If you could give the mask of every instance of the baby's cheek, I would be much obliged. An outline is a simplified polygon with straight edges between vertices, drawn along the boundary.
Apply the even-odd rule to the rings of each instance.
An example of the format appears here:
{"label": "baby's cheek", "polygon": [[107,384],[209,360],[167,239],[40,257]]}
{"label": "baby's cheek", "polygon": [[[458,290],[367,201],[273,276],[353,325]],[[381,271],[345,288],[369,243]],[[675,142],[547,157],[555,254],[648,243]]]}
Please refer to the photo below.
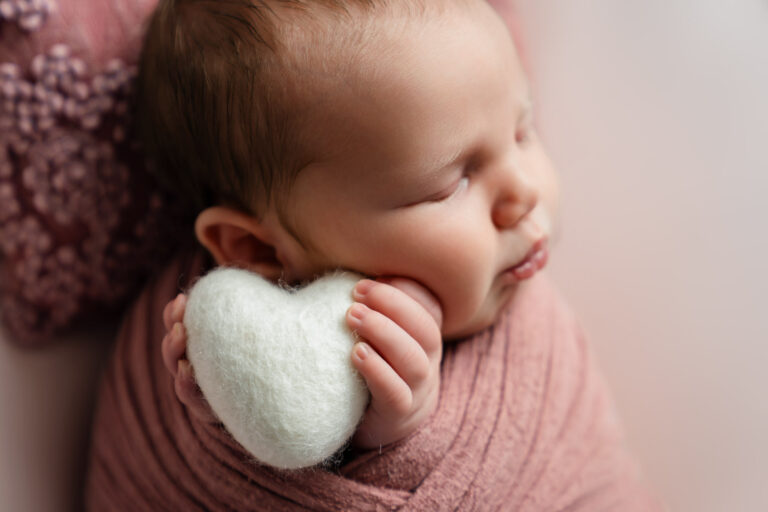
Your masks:
{"label": "baby's cheek", "polygon": [[489,298],[489,289],[486,276],[482,268],[478,267],[477,262],[473,262],[444,280],[442,284],[440,296],[443,308],[444,319],[443,324],[443,335],[450,335],[467,332],[472,329],[479,330],[487,325],[478,326],[479,323],[486,322],[490,324],[493,319],[491,314],[483,313]]}

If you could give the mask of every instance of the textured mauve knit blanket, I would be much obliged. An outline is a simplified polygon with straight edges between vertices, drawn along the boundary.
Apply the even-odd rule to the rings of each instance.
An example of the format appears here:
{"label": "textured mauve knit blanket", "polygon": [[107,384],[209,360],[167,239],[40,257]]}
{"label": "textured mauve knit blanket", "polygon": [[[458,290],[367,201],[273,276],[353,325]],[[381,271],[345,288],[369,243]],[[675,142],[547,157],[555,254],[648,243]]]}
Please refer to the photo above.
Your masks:
{"label": "textured mauve knit blanket", "polygon": [[525,282],[493,328],[445,347],[442,364],[440,400],[437,410],[419,430],[398,443],[343,458],[338,465],[294,471],[282,471],[259,465],[217,424],[198,421],[176,398],[172,378],[162,364],[160,346],[164,331],[161,315],[164,305],[206,268],[199,253],[179,258],[146,288],[127,313],[103,382],[95,419],[85,497],[89,510],[280,511],[302,510],[515,511],[605,511],[662,510],[661,505],[646,488],[623,443],[620,429],[607,389],[596,370],[579,323],[544,272]]}

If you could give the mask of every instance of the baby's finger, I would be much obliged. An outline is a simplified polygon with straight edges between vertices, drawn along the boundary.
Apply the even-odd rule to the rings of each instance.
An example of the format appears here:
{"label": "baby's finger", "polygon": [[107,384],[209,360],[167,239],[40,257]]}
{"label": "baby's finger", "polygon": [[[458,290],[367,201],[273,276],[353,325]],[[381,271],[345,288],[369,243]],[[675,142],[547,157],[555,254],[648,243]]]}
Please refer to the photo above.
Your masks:
{"label": "baby's finger", "polygon": [[442,308],[440,303],[433,293],[424,286],[412,279],[396,276],[392,277],[386,277],[377,279],[378,282],[384,283],[394,287],[400,290],[420,304],[432,317],[439,327],[442,327]]}
{"label": "baby's finger", "polygon": [[194,378],[194,374],[193,369],[187,360],[178,360],[177,376],[175,380],[175,390],[178,398],[190,411],[198,420],[208,423],[216,423],[218,420],[205,399]]}
{"label": "baby's finger", "polygon": [[186,336],[184,326],[177,321],[163,339],[161,348],[164,365],[171,374],[176,377],[178,362],[184,355],[186,350]]}
{"label": "baby's finger", "polygon": [[354,346],[352,356],[353,364],[366,381],[372,398],[371,404],[380,414],[385,415],[393,414],[399,416],[404,416],[410,413],[413,402],[413,396],[410,388],[391,367],[371,346],[364,342],[359,342]]}
{"label": "baby's finger", "polygon": [[434,318],[421,304],[401,290],[391,285],[362,279],[356,286],[353,292],[353,298],[390,319],[418,342],[431,360],[439,359],[442,345],[440,329]]}
{"label": "baby's finger", "polygon": [[175,300],[175,305],[171,313],[172,318],[171,318],[173,322],[183,322],[183,319],[187,300],[187,296],[181,293]]}
{"label": "baby's finger", "polygon": [[165,306],[163,310],[163,322],[166,332],[170,330],[173,324],[172,315],[173,308],[175,303],[178,298],[178,294],[174,299],[168,302]]}
{"label": "baby's finger", "polygon": [[170,331],[170,330],[175,322],[181,322],[183,319],[183,314],[186,301],[186,297],[184,294],[180,293],[164,307],[163,314],[163,320],[166,330]]}
{"label": "baby's finger", "polygon": [[423,347],[404,330],[391,319],[379,312],[371,309],[364,304],[356,303],[348,311],[347,317],[350,327],[366,340],[399,376],[411,387],[418,386],[430,375],[430,360]]}

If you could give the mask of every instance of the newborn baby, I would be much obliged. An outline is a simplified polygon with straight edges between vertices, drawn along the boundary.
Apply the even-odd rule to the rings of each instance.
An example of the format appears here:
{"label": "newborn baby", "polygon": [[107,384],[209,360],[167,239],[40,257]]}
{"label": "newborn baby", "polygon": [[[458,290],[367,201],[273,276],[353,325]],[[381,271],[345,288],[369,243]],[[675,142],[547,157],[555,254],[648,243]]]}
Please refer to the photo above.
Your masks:
{"label": "newborn baby", "polygon": [[156,156],[160,176],[197,207],[195,235],[214,265],[233,266],[254,271],[274,283],[302,284],[337,268],[369,276],[356,283],[345,322],[362,337],[348,356],[369,387],[371,400],[353,439],[353,449],[337,467],[284,471],[257,464],[220,428],[197,388],[187,358],[183,295],[167,305],[161,322],[158,311],[202,270],[182,258],[146,287],[123,324],[97,409],[86,499],[92,509],[286,510],[656,510],[624,448],[613,408],[598,372],[594,370],[580,325],[541,271],[555,234],[559,192],[557,175],[534,129],[530,86],[506,26],[484,0],[382,0],[252,1],[162,0],[148,28],[139,81],[145,144]]}
{"label": "newborn baby", "polygon": [[[241,82],[227,83],[231,66],[183,52],[216,43],[221,35],[197,33],[201,27],[216,27],[211,10],[182,1],[175,12],[169,3],[161,5],[147,40],[143,86],[157,92],[152,125],[175,129],[162,149],[184,155],[185,168],[210,174],[199,181],[216,184],[219,201],[198,214],[195,235],[221,265],[236,265],[291,284],[307,280],[338,267],[379,278],[361,281],[355,289],[355,304],[347,311],[347,324],[364,339],[352,350],[351,359],[368,384],[373,399],[352,443],[369,449],[398,440],[413,432],[436,407],[442,341],[465,337],[491,325],[508,300],[545,263],[558,201],[558,182],[552,165],[534,129],[530,86],[506,27],[485,1],[431,1],[422,3],[396,2],[370,10],[349,2],[349,16],[315,5],[301,9],[278,7],[277,56],[243,36],[239,47],[247,63],[267,61],[256,83],[281,92],[265,112],[259,89],[238,90]],[[181,127],[187,117],[203,119],[205,111],[182,111],[160,102],[172,89],[183,107],[194,105],[195,77],[205,69],[212,84],[209,96],[197,98],[200,109],[222,102],[226,90],[239,112],[215,128],[235,139],[182,143],[192,130]],[[282,116],[265,124],[295,126],[294,142],[278,151],[301,163],[275,161],[267,171],[251,156],[258,151],[240,143],[243,119],[258,124],[268,115]],[[184,326],[173,327],[163,345],[164,361],[177,379],[180,399],[204,414],[185,359]],[[183,38],[180,53],[168,66],[150,58],[167,51],[159,26],[173,22]],[[284,131],[276,129],[250,142],[264,151],[284,141],[275,140]],[[168,83],[163,71],[177,67],[189,74],[185,83]],[[183,297],[171,305],[177,323],[183,311]],[[230,12],[248,19],[248,10],[229,6]],[[224,153],[223,162],[205,159]],[[236,30],[228,21],[221,29]],[[210,54],[224,51],[208,47]]]}

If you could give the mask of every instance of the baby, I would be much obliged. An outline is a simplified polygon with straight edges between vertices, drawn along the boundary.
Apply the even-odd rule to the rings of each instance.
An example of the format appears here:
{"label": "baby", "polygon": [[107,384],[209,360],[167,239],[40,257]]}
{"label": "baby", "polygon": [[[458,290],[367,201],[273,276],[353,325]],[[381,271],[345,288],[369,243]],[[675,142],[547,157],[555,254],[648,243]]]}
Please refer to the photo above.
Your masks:
{"label": "baby", "polygon": [[[547,262],[547,242],[554,234],[559,192],[557,175],[534,128],[530,86],[506,26],[486,0],[415,0],[219,1],[161,1],[149,28],[142,60],[140,87],[146,143],[156,156],[166,180],[197,205],[196,237],[219,265],[233,265],[252,270],[273,281],[304,282],[339,267],[372,277],[358,282],[345,320],[361,337],[349,357],[370,388],[371,401],[352,443],[359,449],[374,448],[401,440],[419,428],[435,409],[438,400],[442,343],[466,337],[492,326],[506,305]],[[212,414],[197,390],[185,353],[186,337],[182,323],[185,297],[181,295],[166,306],[163,360],[175,379],[178,398],[203,418]]]}

